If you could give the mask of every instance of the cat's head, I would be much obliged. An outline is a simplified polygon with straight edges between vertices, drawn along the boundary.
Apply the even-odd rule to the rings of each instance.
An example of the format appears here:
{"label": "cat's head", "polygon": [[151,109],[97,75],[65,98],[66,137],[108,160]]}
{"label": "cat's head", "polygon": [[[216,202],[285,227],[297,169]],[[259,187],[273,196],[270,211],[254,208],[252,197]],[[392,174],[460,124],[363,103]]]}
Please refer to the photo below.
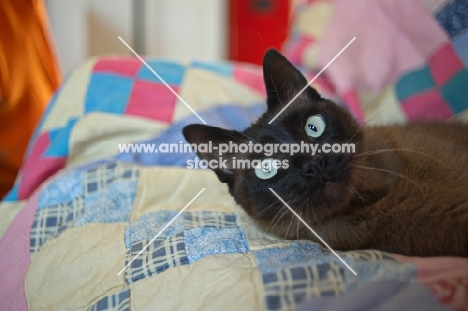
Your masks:
{"label": "cat's head", "polygon": [[[263,71],[267,94],[267,111],[255,122],[242,132],[203,125],[189,125],[183,129],[183,134],[189,143],[198,145],[212,142],[212,146],[218,146],[222,144],[252,145],[252,152],[243,152],[232,148],[220,156],[220,151],[214,149],[210,152],[197,152],[200,157],[206,160],[217,160],[221,157],[226,166],[213,169],[221,182],[227,183],[230,192],[238,204],[265,229],[285,238],[293,238],[304,237],[308,235],[286,229],[289,223],[295,222],[294,217],[274,195],[268,188],[271,188],[311,225],[326,221],[328,217],[345,209],[353,193],[353,165],[357,159],[350,153],[323,152],[312,155],[312,151],[292,154],[279,147],[287,145],[316,144],[320,150],[324,144],[340,144],[354,144],[356,154],[360,149],[360,144],[363,135],[358,124],[347,111],[329,100],[322,98],[316,90],[308,86],[305,78],[291,63],[275,50],[269,50],[264,56]],[[278,146],[277,150],[270,155],[254,152],[257,144],[264,146]],[[295,96],[305,89],[273,122],[269,123]],[[243,167],[241,161],[248,160],[250,164]]]}

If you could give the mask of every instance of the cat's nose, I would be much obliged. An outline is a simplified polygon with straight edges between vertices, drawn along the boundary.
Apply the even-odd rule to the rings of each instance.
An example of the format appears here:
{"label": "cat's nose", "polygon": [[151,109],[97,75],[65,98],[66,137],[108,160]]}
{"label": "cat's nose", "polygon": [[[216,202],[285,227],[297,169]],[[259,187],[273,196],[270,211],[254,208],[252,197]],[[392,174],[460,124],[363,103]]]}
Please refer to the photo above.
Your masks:
{"label": "cat's nose", "polygon": [[326,165],[326,158],[320,155],[317,155],[312,158],[308,160],[303,162],[302,167],[302,175],[308,177],[319,177],[323,175],[324,169]]}

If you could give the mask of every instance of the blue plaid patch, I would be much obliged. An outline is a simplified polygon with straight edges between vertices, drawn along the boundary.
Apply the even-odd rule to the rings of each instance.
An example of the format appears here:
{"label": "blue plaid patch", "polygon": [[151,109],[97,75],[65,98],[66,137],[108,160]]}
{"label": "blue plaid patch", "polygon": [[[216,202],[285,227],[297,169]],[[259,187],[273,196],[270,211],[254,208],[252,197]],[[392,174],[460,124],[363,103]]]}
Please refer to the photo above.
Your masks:
{"label": "blue plaid patch", "polygon": [[130,311],[130,290],[124,290],[117,293],[106,296],[102,298],[93,305],[87,309],[90,311]]}
{"label": "blue plaid patch", "polygon": [[144,240],[133,243],[127,255],[126,266],[147,244],[148,246],[132,263],[129,268],[126,269],[125,274],[126,283],[131,284],[141,279],[149,277],[163,272],[169,268],[188,264],[189,262],[186,254],[184,242],[184,233],[179,233],[173,237],[166,239],[161,239],[159,238],[151,242],[151,240]]}
{"label": "blue plaid patch", "polygon": [[131,165],[118,162],[111,162],[109,163],[105,163],[96,167],[89,169],[84,176],[85,182],[84,192],[86,197],[101,192],[111,184],[122,181],[135,181],[138,179],[139,171],[137,167]]}
{"label": "blue plaid patch", "polygon": [[84,199],[81,197],[77,197],[72,202],[46,207],[48,208],[39,209],[35,214],[33,223],[30,234],[30,253],[33,254],[37,253],[46,241],[50,239],[55,238],[62,232],[69,227],[71,227],[76,219],[82,214],[84,206]]}
{"label": "blue plaid patch", "polygon": [[299,304],[309,297],[318,296],[333,296],[338,295],[344,292],[345,287],[343,279],[343,267],[338,263],[332,262],[318,265],[287,268],[274,272],[264,273],[262,277],[264,286],[265,296],[265,306],[267,310],[293,310],[297,308]]}

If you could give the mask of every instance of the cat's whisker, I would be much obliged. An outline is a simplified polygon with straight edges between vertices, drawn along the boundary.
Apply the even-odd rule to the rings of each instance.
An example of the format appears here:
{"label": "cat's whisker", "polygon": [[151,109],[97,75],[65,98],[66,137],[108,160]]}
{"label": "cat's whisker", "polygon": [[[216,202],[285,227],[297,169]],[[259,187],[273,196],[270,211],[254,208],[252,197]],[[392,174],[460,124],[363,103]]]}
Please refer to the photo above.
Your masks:
{"label": "cat's whisker", "polygon": [[423,190],[420,185],[413,180],[406,176],[392,171],[390,170],[378,168],[363,166],[358,165],[354,165],[355,167],[363,169],[371,170],[375,170],[385,172],[402,178],[407,180],[416,186],[421,193],[422,196],[425,203],[425,195]]}
{"label": "cat's whisker", "polygon": [[354,192],[360,199],[362,202],[365,208],[366,207],[367,209],[367,206],[364,199],[363,198],[358,192],[351,184],[350,187]]}
{"label": "cat's whisker", "polygon": [[439,159],[427,153],[410,148],[391,148],[387,149],[382,149],[372,150],[364,152],[359,153],[354,156],[357,158],[372,155],[388,152],[397,151],[410,152],[425,156],[426,157],[431,159],[437,162],[441,165],[447,165]]}

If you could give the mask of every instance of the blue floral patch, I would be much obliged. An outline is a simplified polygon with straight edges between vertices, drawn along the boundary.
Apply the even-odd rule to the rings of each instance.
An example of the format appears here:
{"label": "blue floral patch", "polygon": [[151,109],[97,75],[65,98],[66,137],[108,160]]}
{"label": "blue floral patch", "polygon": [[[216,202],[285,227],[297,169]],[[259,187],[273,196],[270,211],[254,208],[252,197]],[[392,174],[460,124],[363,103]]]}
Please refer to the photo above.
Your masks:
{"label": "blue floral patch", "polygon": [[[155,212],[144,215],[135,222],[125,228],[125,242],[126,248],[130,248],[132,243],[143,240],[152,238],[158,234],[175,216],[178,212],[168,211],[163,211],[159,212]],[[173,236],[177,233],[183,231],[184,223],[183,214],[173,221],[171,225],[162,232],[158,237],[164,239]]]}
{"label": "blue floral patch", "polygon": [[216,254],[224,254],[239,253],[246,254],[248,251],[248,245],[245,234],[241,228],[233,228],[225,229],[209,228],[203,227],[205,228],[196,228],[185,231],[184,234],[185,246],[188,259],[190,264],[191,264],[206,256]]}
{"label": "blue floral patch", "polygon": [[[196,211],[194,212],[185,212],[173,221],[171,225],[162,232],[159,236],[159,238],[166,238],[171,237],[180,232],[197,227],[230,228],[237,227],[236,218],[235,213],[229,213],[206,211]],[[159,211],[157,212],[149,213],[142,216],[138,220],[126,227],[125,232],[125,244],[127,248],[135,242],[154,237],[176,216],[177,212],[171,211]]]}
{"label": "blue floral patch", "polygon": [[259,264],[259,268],[263,273],[268,272],[276,271],[285,267],[310,263],[313,259],[323,258],[323,254],[320,246],[318,243],[308,242],[293,242],[289,245],[281,248],[271,248],[259,250],[254,252],[255,255]]}
{"label": "blue floral patch", "polygon": [[83,184],[84,172],[79,170],[70,170],[65,174],[59,177],[46,186],[40,194],[38,200],[38,210],[48,206],[55,206],[55,205],[68,203],[74,201],[72,200],[83,195]]}
{"label": "blue floral patch", "polygon": [[118,182],[110,185],[97,194],[89,196],[85,198],[85,205],[83,213],[77,220],[73,226],[82,226],[89,223],[101,222],[106,223],[125,222],[129,221],[133,202],[136,194],[137,182],[135,181],[125,181],[123,182]]}

